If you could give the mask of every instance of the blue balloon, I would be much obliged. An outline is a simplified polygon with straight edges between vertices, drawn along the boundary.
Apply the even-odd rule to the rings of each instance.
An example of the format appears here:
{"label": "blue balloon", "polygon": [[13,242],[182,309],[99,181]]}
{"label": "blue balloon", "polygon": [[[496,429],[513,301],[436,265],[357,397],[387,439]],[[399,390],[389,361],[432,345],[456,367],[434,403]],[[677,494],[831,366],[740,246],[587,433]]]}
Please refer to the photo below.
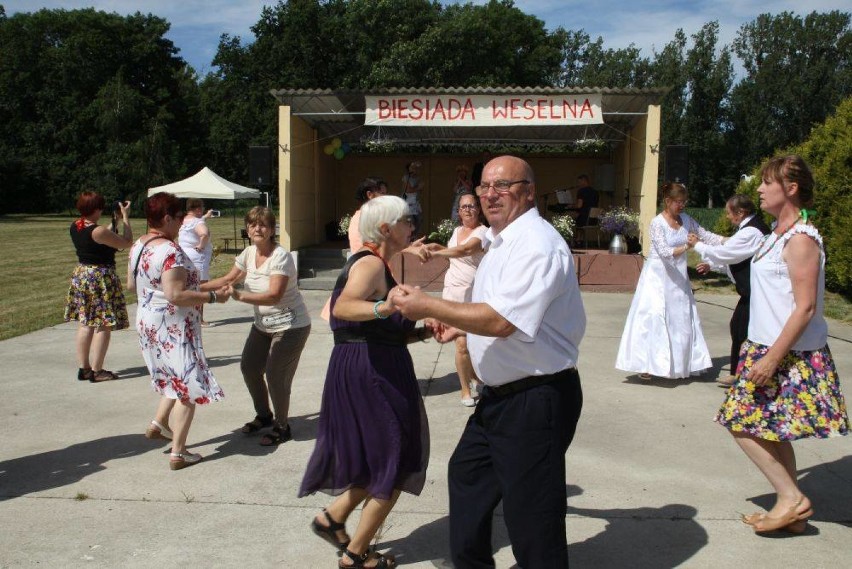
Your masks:
{"label": "blue balloon", "polygon": [[349,143],[343,143],[341,147],[341,148],[343,151],[343,152],[348,154],[351,150],[351,147]]}

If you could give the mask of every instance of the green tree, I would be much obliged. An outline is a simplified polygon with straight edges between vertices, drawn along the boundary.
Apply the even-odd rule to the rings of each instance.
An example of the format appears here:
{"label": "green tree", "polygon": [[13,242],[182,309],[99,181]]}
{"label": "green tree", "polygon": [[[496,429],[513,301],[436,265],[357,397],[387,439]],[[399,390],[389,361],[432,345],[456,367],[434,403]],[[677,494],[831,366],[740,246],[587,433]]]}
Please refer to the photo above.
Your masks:
{"label": "green tree", "polygon": [[763,14],[741,27],[732,47],[742,62],[746,75],[733,89],[731,127],[727,134],[728,144],[735,152],[737,166],[741,172],[748,171],[776,149],[785,147],[805,139],[813,126],[823,121],[838,104],[852,93],[852,37],[849,14],[833,11],[828,13],[813,12],[803,18],[787,11],[777,15]]}
{"label": "green tree", "polygon": [[395,87],[436,87],[482,85],[542,85],[557,74],[560,60],[560,44],[548,34],[541,20],[523,13],[509,0],[494,0],[479,6],[468,4],[443,7],[439,2],[426,0],[329,0],[280,1],[276,6],[265,8],[253,30],[255,41],[244,45],[241,39],[223,35],[214,62],[219,71],[207,76],[201,84],[203,107],[210,120],[210,145],[216,170],[236,180],[247,180],[247,147],[252,144],[275,145],[277,141],[277,105],[269,93],[270,89],[291,88],[368,89]]}
{"label": "green tree", "polygon": [[665,159],[665,146],[672,144],[685,144],[683,119],[685,112],[687,101],[686,53],[687,37],[682,29],[677,29],[674,37],[659,53],[655,53],[651,66],[651,82],[654,87],[666,87],[670,89],[661,102],[661,137],[662,165]]}
{"label": "green tree", "polygon": [[70,207],[76,194],[85,189],[96,189],[110,198],[142,194],[146,188],[185,173],[188,163],[197,161],[203,146],[191,143],[205,137],[190,97],[198,90],[192,74],[165,35],[170,25],[160,18],[140,14],[124,17],[88,9],[84,10],[43,10],[30,14],[22,13],[0,19],[0,178],[9,197],[2,204],[11,211],[54,211]]}
{"label": "green tree", "polygon": [[730,53],[727,47],[717,48],[719,24],[715,21],[704,25],[701,30],[692,36],[693,46],[688,50],[684,70],[687,88],[687,100],[683,115],[682,138],[689,147],[689,179],[690,201],[698,206],[706,203],[708,207],[722,203],[725,197],[731,194],[736,185],[736,179],[729,174],[726,167],[729,157],[722,134],[722,126],[727,122],[727,97],[734,79]]}
{"label": "green tree", "polygon": [[557,86],[576,87],[641,88],[648,87],[651,80],[651,63],[649,59],[641,56],[640,49],[631,44],[627,49],[604,49],[603,39],[599,36],[593,43],[585,31],[565,31],[560,28],[554,32],[554,36],[559,39],[562,51],[562,62],[560,72],[555,82]]}

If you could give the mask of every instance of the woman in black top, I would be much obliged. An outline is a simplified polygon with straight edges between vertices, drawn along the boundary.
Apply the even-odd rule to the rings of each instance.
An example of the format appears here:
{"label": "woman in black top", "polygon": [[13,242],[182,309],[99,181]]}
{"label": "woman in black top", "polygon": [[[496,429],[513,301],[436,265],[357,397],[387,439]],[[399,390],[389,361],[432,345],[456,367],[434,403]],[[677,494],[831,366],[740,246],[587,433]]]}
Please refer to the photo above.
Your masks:
{"label": "woman in black top", "polygon": [[77,208],[81,216],[70,225],[70,235],[75,247],[79,263],[74,271],[66,301],[65,321],[75,320],[79,322],[76,344],[77,357],[79,362],[78,379],[98,382],[117,379],[118,375],[102,368],[109,344],[111,331],[128,328],[129,320],[121,285],[115,270],[115,250],[129,248],[133,242],[132,230],[129,221],[130,201],[119,204],[123,226],[122,235],[97,224],[105,207],[104,197],[95,192],[82,192],[77,201]]}

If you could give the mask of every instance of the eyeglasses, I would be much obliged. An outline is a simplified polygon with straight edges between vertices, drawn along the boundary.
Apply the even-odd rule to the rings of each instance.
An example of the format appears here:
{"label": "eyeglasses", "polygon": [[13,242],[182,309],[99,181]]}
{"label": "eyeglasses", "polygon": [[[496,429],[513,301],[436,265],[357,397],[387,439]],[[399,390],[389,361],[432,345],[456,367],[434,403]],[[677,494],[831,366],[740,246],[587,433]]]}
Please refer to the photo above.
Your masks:
{"label": "eyeglasses", "polygon": [[459,210],[463,211],[472,210],[476,210],[477,206],[473,204],[464,204],[466,205],[461,205],[459,206]]}
{"label": "eyeglasses", "polygon": [[406,223],[409,225],[413,226],[415,224],[411,215],[407,215],[399,218],[395,223]]}
{"label": "eyeglasses", "polygon": [[502,195],[508,194],[512,185],[519,184],[529,184],[529,180],[519,180],[515,181],[501,180],[496,180],[496,181],[489,183],[484,182],[475,188],[476,195],[480,197],[486,195],[491,188],[493,188],[497,194]]}

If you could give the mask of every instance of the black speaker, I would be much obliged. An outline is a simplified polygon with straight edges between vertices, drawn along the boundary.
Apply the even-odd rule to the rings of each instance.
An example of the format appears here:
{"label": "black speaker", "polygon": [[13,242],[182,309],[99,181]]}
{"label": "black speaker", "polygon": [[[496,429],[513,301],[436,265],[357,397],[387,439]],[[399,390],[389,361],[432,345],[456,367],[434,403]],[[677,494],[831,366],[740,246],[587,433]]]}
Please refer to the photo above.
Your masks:
{"label": "black speaker", "polygon": [[270,146],[249,146],[249,184],[257,186],[272,186],[272,152]]}
{"label": "black speaker", "polygon": [[688,157],[688,145],[668,145],[666,148],[664,180],[668,182],[678,182],[686,185],[688,181],[689,166]]}

